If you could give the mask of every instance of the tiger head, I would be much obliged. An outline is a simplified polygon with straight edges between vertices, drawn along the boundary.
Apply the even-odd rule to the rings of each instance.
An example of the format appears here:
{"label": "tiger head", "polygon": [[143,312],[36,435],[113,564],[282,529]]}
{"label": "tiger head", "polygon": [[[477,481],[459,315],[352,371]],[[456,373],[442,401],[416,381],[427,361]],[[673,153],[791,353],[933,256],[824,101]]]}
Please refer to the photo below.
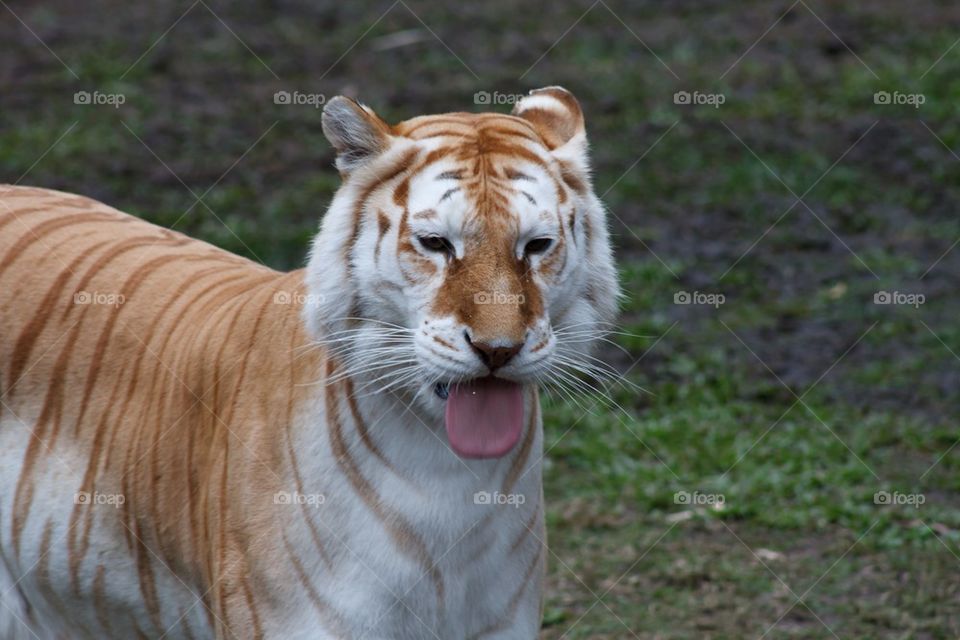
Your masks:
{"label": "tiger head", "polygon": [[323,131],[335,149],[342,182],[322,222],[307,268],[306,326],[313,338],[327,345],[344,372],[360,382],[361,393],[392,392],[411,397],[428,416],[444,417],[451,447],[464,457],[496,457],[508,452],[519,439],[523,410],[523,388],[571,375],[566,369],[586,361],[592,344],[614,316],[618,290],[604,210],[591,185],[584,120],[577,99],[560,87],[535,90],[516,104],[511,115],[458,113],[422,116],[390,126],[367,107],[342,96],[328,101],[323,114]]}

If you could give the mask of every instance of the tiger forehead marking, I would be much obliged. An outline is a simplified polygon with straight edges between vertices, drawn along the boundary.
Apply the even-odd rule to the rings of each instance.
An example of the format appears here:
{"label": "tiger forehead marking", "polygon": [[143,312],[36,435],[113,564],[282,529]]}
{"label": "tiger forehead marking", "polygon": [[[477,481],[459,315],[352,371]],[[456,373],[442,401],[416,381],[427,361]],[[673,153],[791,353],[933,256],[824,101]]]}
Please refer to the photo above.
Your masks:
{"label": "tiger forehead marking", "polygon": [[[559,165],[548,156],[532,125],[519,117],[484,114],[457,114],[417,118],[397,126],[396,131],[413,139],[434,142],[427,160],[395,188],[392,200],[415,221],[438,221],[445,217],[437,209],[454,210],[454,231],[462,236],[462,254],[452,260],[430,309],[437,315],[451,315],[475,333],[479,341],[521,342],[534,321],[543,313],[543,298],[534,282],[533,265],[514,251],[514,244],[524,229],[516,207],[530,205],[537,221],[548,223],[556,221],[555,234],[560,251],[566,234],[562,220],[571,221],[576,211],[562,212],[557,208],[568,201],[567,188],[558,177]],[[423,262],[413,242],[402,239],[398,250],[431,277],[436,271],[431,262]],[[557,266],[558,260],[555,254],[536,268],[546,273]],[[514,300],[516,304],[488,304],[499,300]],[[401,225],[401,233],[409,228],[405,218]],[[442,192],[432,188],[431,182],[442,186]]]}
{"label": "tiger forehead marking", "polygon": [[[604,212],[591,187],[583,115],[570,93],[555,87],[532,92],[509,114],[426,115],[391,126],[353,100],[339,97],[327,102],[322,121],[343,180],[323,218],[306,269],[282,274],[84,198],[44,190],[0,185],[0,571],[0,638],[6,640],[74,638],[204,640],[285,640],[289,638],[535,638],[539,630],[545,560],[540,452],[544,449],[538,389],[565,375],[562,364],[587,362],[592,339],[613,317],[617,289]],[[514,509],[477,504],[477,492],[522,495]]]}

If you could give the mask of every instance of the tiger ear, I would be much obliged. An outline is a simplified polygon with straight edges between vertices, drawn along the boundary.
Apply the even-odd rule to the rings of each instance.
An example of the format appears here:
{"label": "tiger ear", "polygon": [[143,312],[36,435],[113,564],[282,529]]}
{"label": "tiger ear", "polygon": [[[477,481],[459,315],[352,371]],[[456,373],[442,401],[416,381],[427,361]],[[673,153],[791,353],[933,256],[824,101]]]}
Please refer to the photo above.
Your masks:
{"label": "tiger ear", "polygon": [[541,137],[550,150],[558,149],[579,138],[585,141],[585,125],[582,111],[576,98],[567,90],[558,86],[552,86],[531,91],[528,96],[521,99],[514,107],[512,114],[528,121]]}
{"label": "tiger ear", "polygon": [[577,99],[567,90],[558,86],[553,86],[534,90],[515,105],[512,113],[530,123],[553,155],[582,180],[588,183],[590,174],[587,139],[583,114]]}
{"label": "tiger ear", "polygon": [[337,152],[336,166],[342,175],[346,176],[355,169],[363,165],[387,149],[392,131],[390,126],[381,119],[369,108],[343,96],[336,96],[326,103],[322,116],[322,128],[325,136]]}

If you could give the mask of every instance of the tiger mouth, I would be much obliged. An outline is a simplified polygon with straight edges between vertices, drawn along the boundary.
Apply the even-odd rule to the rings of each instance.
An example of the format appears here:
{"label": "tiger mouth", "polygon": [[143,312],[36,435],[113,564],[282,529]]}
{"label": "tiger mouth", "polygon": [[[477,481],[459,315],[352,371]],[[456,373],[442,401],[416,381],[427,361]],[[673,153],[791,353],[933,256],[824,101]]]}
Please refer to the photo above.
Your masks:
{"label": "tiger mouth", "polygon": [[453,383],[438,382],[434,387],[434,393],[445,402],[444,419],[447,436],[452,450],[462,458],[498,458],[510,452],[518,441],[522,432],[524,408],[523,384],[492,375],[488,375],[470,380]]}

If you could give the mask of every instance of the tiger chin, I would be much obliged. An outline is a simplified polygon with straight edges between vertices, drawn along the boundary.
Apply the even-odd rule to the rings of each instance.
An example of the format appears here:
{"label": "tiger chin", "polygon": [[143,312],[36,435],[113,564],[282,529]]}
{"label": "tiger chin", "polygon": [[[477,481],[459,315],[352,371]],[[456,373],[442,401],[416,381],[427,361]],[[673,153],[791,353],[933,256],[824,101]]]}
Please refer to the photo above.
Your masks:
{"label": "tiger chin", "polygon": [[305,269],[280,273],[80,196],[41,189],[0,185],[0,606],[0,638],[339,639],[533,639],[539,632],[547,555],[541,475],[543,442],[538,393],[590,358],[591,347],[614,316],[618,290],[603,206],[592,190],[583,115],[575,97],[560,87],[531,91],[509,115],[454,113],[418,117],[391,125],[356,101],[337,96],[324,107],[322,127],[335,152],[342,183],[323,217]]}

